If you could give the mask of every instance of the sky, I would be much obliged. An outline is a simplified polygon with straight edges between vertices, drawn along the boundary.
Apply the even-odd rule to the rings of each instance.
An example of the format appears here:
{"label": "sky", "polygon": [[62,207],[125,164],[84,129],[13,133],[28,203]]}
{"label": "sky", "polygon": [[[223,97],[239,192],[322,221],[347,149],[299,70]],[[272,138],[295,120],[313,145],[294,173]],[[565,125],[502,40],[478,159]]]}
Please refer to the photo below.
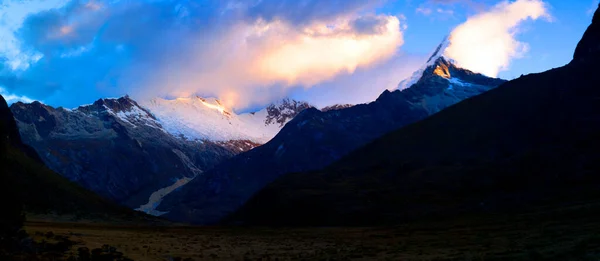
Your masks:
{"label": "sky", "polygon": [[0,92],[9,102],[38,100],[50,105],[71,108],[90,103],[100,98],[128,95],[136,99],[187,97],[193,95],[218,98],[228,107],[240,112],[253,110],[285,97],[305,100],[319,107],[340,103],[362,103],[374,100],[383,90],[396,88],[399,82],[423,65],[429,54],[448,36],[450,43],[444,54],[460,66],[493,77],[512,79],[524,74],[543,71],[569,63],[576,45],[587,27],[598,4],[598,0],[512,0],[508,1],[476,0],[143,0],[0,0]]}

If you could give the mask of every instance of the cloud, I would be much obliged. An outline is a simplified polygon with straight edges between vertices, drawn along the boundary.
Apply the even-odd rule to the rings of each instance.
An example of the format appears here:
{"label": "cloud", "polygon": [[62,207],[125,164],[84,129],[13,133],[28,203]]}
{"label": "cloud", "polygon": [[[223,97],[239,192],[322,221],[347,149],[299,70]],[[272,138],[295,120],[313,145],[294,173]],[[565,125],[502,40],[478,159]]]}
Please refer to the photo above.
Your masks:
{"label": "cloud", "polygon": [[[274,99],[273,95],[281,95],[279,88],[300,86],[309,87],[332,78],[339,74],[353,72],[359,67],[365,67],[391,57],[402,43],[399,19],[394,17],[382,16],[375,18],[359,18],[349,21],[342,21],[332,28],[322,24],[296,28],[289,24],[281,21],[269,22],[262,21],[254,24],[237,24],[226,33],[218,38],[211,44],[186,54],[191,60],[182,63],[178,60],[163,65],[150,80],[159,90],[164,86],[169,86],[169,94],[173,96],[185,96],[199,92],[213,92],[230,106],[244,107],[253,103],[264,103]],[[273,93],[265,92],[269,87],[279,91]]]}
{"label": "cloud", "polygon": [[5,99],[9,106],[14,103],[17,102],[22,101],[20,102],[30,103],[34,101],[34,100],[25,96],[21,96],[12,94],[7,92],[5,89],[0,87],[0,95]]}
{"label": "cloud", "polygon": [[399,53],[392,58],[384,62],[377,64],[370,68],[359,68],[352,74],[342,74],[337,76],[333,79],[319,84],[308,90],[300,89],[293,90],[293,95],[301,99],[310,99],[311,103],[318,107],[323,107],[335,104],[343,104],[348,103],[352,104],[367,103],[373,101],[385,90],[394,90],[398,88],[398,83],[411,75],[422,66],[427,58],[425,55],[413,55],[405,53]]}
{"label": "cloud", "polygon": [[458,3],[462,3],[462,1],[451,1],[447,2],[441,1],[428,1],[423,3],[417,8],[415,10],[416,13],[426,16],[430,16],[434,19],[439,19],[444,20],[450,18],[454,18],[455,11],[451,8],[446,8],[446,6],[450,6],[454,5]]}
{"label": "cloud", "polygon": [[39,55],[37,61],[29,60],[28,68],[12,75],[31,84],[6,86],[11,92],[40,97],[52,103],[74,106],[86,99],[127,94],[141,98],[185,96],[193,94],[217,96],[234,107],[240,109],[254,104],[267,103],[286,94],[291,89],[298,87],[309,87],[332,79],[340,75],[353,73],[357,68],[369,68],[385,61],[394,55],[403,42],[404,26],[398,17],[369,13],[377,1],[320,1],[316,0],[296,1],[222,1],[214,0],[194,1],[178,0],[174,1],[74,1],[60,8],[49,9],[29,16],[15,33],[20,43],[19,48]]}
{"label": "cloud", "polygon": [[592,16],[598,7],[600,3],[600,1],[598,0],[593,0],[591,5],[586,11],[586,15],[588,16]]}
{"label": "cloud", "polygon": [[436,11],[438,14],[443,14],[451,16],[454,15],[454,11],[451,9],[449,9],[437,8]]}
{"label": "cloud", "polygon": [[[245,13],[247,18],[253,20],[262,19],[268,22],[283,20],[295,25],[306,25],[313,21],[329,21],[337,19],[341,16],[343,17],[381,4],[383,0],[329,0],[325,1],[313,0],[260,0],[258,1],[240,1],[236,2],[238,7],[247,6]],[[245,4],[243,2],[250,2]]]}
{"label": "cloud", "polygon": [[451,32],[450,39],[450,45],[445,51],[445,55],[454,60],[462,67],[494,77],[501,71],[507,70],[512,60],[523,56],[528,50],[528,44],[516,40],[516,36],[519,32],[519,26],[524,21],[530,19],[535,20],[542,17],[550,19],[546,4],[539,0],[519,0],[512,2],[505,1],[496,5],[488,11],[469,17],[466,22],[458,26]]}
{"label": "cloud", "polygon": [[5,62],[13,69],[26,69],[30,63],[35,62],[41,58],[38,54],[30,50],[23,50],[19,48],[20,42],[14,34],[23,22],[26,17],[32,14],[42,11],[61,7],[66,4],[67,0],[33,0],[27,1],[7,0],[0,3],[0,40],[0,55]]}
{"label": "cloud", "polygon": [[426,16],[428,16],[433,13],[433,10],[430,8],[422,7],[418,7],[416,10],[416,12]]}
{"label": "cloud", "polygon": [[439,14],[452,15],[454,14],[454,11],[451,9],[447,9],[439,8],[433,9],[425,7],[420,7],[416,9],[416,12],[426,16],[428,16],[435,12]]}

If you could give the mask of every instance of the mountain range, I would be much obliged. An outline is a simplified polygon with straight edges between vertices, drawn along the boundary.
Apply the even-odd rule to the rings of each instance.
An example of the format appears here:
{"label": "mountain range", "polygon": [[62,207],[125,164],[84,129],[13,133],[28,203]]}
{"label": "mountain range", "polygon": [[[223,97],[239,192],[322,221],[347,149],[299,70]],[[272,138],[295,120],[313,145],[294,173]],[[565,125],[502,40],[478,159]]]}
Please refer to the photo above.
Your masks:
{"label": "mountain range", "polygon": [[231,213],[241,206],[255,193],[281,175],[289,173],[314,170],[324,167],[347,154],[388,132],[425,118],[445,108],[466,98],[488,91],[505,82],[505,80],[490,78],[459,67],[443,56],[443,47],[447,45],[445,40],[430,57],[414,84],[404,90],[384,91],[375,102],[324,110],[309,108],[298,114],[294,119],[287,123],[275,137],[264,145],[238,155],[219,164],[214,168],[192,181],[182,189],[168,195],[157,209],[167,213],[165,217],[175,220],[201,224],[212,224]]}
{"label": "mountain range", "polygon": [[[18,102],[10,107],[25,143],[31,146],[50,169],[106,198],[123,205],[157,215],[155,208],[166,194],[184,185],[195,177],[222,161],[259,145],[276,132],[298,110],[310,105],[301,102],[286,100],[258,112],[238,115],[222,107],[218,100],[195,97],[175,100],[155,99],[147,102],[147,107],[141,105],[126,95],[117,99],[101,99],[91,104],[72,109],[56,108],[37,102],[27,104]],[[285,109],[285,115],[277,113]]]}
{"label": "mountain range", "polygon": [[[595,195],[589,185],[597,182],[585,172],[596,170],[595,157],[588,145],[594,145],[596,122],[594,94],[593,62],[588,58],[594,51],[596,18],[583,37],[570,64],[544,73],[527,75],[511,81],[487,77],[463,68],[443,55],[449,39],[439,45],[423,66],[394,90],[385,90],[375,101],[365,104],[340,104],[318,109],[307,103],[286,99],[256,112],[238,114],[214,98],[190,97],[170,100],[159,98],[138,102],[127,96],[114,99],[103,99],[74,109],[54,108],[38,102],[13,104],[10,108],[23,141],[19,150],[70,180],[116,203],[154,215],[196,224],[214,224],[224,219],[227,223],[299,225],[336,225],[341,217],[349,215],[343,225],[368,225],[389,223],[429,215],[448,215],[474,211],[493,211],[524,207],[541,202],[555,202],[557,197],[544,197],[554,188],[562,196],[576,190],[584,191],[582,198]],[[578,172],[573,176],[565,175],[570,171]],[[565,169],[574,164],[579,168]]]}
{"label": "mountain range", "polygon": [[[129,97],[107,98],[74,109],[56,108],[37,102],[8,104],[0,94],[0,260],[129,260],[124,253],[142,261],[148,258],[178,260],[209,257],[213,259],[276,259],[285,252],[287,258],[306,258],[450,260],[492,259],[497,260],[596,260],[600,243],[596,230],[600,191],[600,79],[595,75],[600,69],[600,6],[576,48],[572,59],[567,65],[507,81],[471,72],[443,55],[448,40],[439,45],[423,67],[393,90],[386,90],[374,101],[367,104],[337,104],[318,109],[307,103],[286,99],[253,113],[236,113],[217,99],[196,97],[136,101]],[[152,215],[188,223],[222,225],[217,227],[180,226]],[[273,230],[265,227],[295,227]]]}
{"label": "mountain range", "polygon": [[494,89],[451,106],[428,118],[389,133],[320,170],[290,174],[281,177],[256,194],[246,205],[226,219],[226,223],[254,225],[358,225],[362,226],[394,224],[418,219],[449,220],[459,215],[489,213],[499,215],[543,207],[555,209],[600,199],[600,83],[596,73],[600,68],[597,62],[600,58],[600,11],[596,11],[593,21],[578,44],[571,62],[565,66],[540,73],[526,75],[505,83]]}

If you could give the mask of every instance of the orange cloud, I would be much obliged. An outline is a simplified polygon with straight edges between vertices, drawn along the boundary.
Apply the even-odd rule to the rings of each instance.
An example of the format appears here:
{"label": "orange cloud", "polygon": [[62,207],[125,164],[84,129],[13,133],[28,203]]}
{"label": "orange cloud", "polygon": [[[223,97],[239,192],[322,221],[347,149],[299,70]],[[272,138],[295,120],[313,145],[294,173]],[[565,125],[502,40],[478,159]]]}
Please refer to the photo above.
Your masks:
{"label": "orange cloud", "polygon": [[180,65],[167,64],[153,83],[161,88],[168,88],[170,94],[175,96],[182,93],[210,93],[219,97],[229,107],[242,108],[251,104],[267,102],[277,96],[283,96],[287,87],[294,86],[303,86],[307,88],[332,79],[338,75],[353,73],[358,67],[367,67],[392,57],[403,43],[402,29],[398,18],[394,16],[371,16],[354,19],[339,20],[334,24],[313,24],[299,28],[278,20],[270,22],[260,21],[250,24],[241,22],[220,36],[209,46],[201,46],[190,56],[195,59],[186,63],[186,69],[179,71]]}
{"label": "orange cloud", "polygon": [[[358,66],[366,66],[391,56],[403,42],[399,20],[395,17],[386,17],[381,33],[366,35],[360,35],[353,31],[339,31],[335,29],[326,30],[324,26],[320,26],[322,34],[318,35],[301,34],[290,37],[285,35],[274,35],[267,38],[268,42],[278,44],[270,44],[259,50],[260,54],[254,62],[255,71],[266,81],[285,81],[288,85],[297,84],[308,86],[330,79],[340,73],[352,73]],[[290,30],[284,24],[276,23],[273,30],[284,31]],[[338,25],[347,29],[347,24]]]}

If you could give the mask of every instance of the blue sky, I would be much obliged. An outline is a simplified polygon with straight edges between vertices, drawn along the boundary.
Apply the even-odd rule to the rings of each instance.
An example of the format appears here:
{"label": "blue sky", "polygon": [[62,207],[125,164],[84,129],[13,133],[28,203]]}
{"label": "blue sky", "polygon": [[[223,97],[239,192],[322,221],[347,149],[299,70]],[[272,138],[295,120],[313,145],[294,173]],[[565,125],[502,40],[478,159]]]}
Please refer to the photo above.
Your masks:
{"label": "blue sky", "polygon": [[[203,96],[217,96],[238,111],[251,110],[286,96],[306,100],[318,106],[336,103],[358,103],[373,100],[384,90],[392,88],[422,65],[428,54],[448,35],[453,34],[453,53],[458,62],[505,79],[511,79],[523,74],[542,71],[569,63],[576,44],[587,27],[598,4],[598,0],[519,0],[515,1],[435,0],[383,0],[373,1],[355,0],[305,1],[277,0],[168,0],[126,1],[7,0],[0,5],[0,91],[9,101],[24,100],[39,100],[53,106],[75,107],[103,97],[114,97],[129,94],[138,100],[159,97],[171,98],[196,94]],[[460,52],[470,48],[459,35],[475,36],[479,42],[509,44],[515,48],[485,49],[491,54],[489,64]],[[493,35],[479,29],[499,22],[511,25],[497,28]],[[528,7],[513,10],[518,3]]]}

